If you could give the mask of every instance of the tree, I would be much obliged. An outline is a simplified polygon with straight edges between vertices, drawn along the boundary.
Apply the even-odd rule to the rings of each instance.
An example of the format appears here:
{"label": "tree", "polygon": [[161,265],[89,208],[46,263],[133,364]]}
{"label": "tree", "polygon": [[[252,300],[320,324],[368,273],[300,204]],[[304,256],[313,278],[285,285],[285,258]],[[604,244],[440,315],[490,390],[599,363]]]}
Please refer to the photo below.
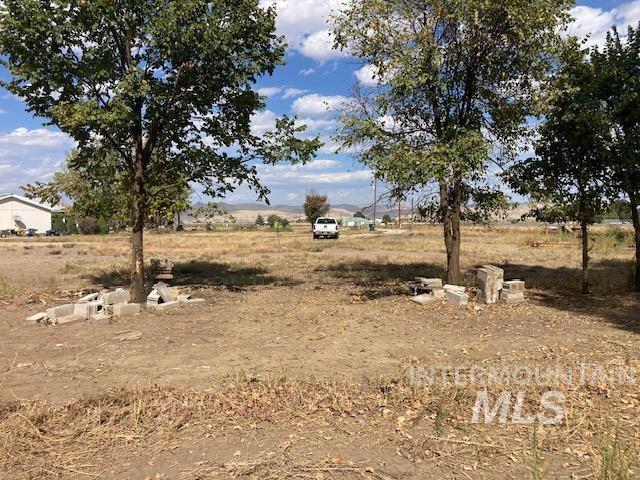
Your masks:
{"label": "tree", "polygon": [[[108,154],[97,164],[98,169],[87,170],[76,164],[77,151],[71,151],[60,171],[55,173],[52,180],[48,183],[36,182],[22,187],[27,197],[36,198],[53,205],[60,205],[67,200],[71,202],[71,206],[66,209],[68,213],[80,219],[88,217],[107,219],[112,226],[117,227],[129,224],[132,214],[132,204],[130,194],[130,177],[124,172],[118,172],[116,168],[117,155]],[[158,225],[172,221],[176,214],[188,211],[190,204],[191,189],[188,184],[176,182],[168,186],[160,184],[163,180],[161,175],[150,175],[147,181],[148,203],[145,221]]]}
{"label": "tree", "polygon": [[130,181],[130,196],[132,205],[131,280],[134,302],[144,302],[144,274],[143,231],[149,200],[148,175],[163,175],[159,188],[194,182],[202,184],[204,193],[213,197],[222,196],[242,182],[255,190],[260,198],[265,198],[269,191],[259,183],[255,162],[307,161],[319,147],[318,140],[301,140],[295,136],[305,128],[295,126],[295,119],[284,117],[277,120],[273,131],[257,137],[251,130],[251,117],[266,106],[253,88],[260,76],[270,73],[282,62],[285,46],[282,38],[275,36],[275,9],[261,9],[258,0],[86,0],[5,0],[0,22],[0,56],[13,78],[3,86],[25,100],[29,110],[73,137],[78,146],[77,165],[89,170],[97,166],[108,152],[117,152],[116,170],[127,174]]}
{"label": "tree", "polygon": [[640,119],[640,80],[638,74],[640,67],[640,23],[637,28],[629,27],[627,39],[623,40],[615,27],[607,36],[606,43],[602,51],[592,50],[592,59],[596,72],[600,95],[606,106],[609,120],[612,126],[614,154],[612,164],[618,189],[629,201],[635,235],[635,289],[640,292]]}
{"label": "tree", "polygon": [[396,187],[398,193],[429,189],[436,190],[428,199],[437,207],[437,219],[442,222],[447,255],[447,280],[451,283],[460,283],[461,222],[470,214],[487,216],[498,206],[506,205],[504,195],[486,181],[487,165],[491,159],[502,160],[512,158],[517,148],[517,141],[526,131],[526,118],[533,113],[535,88],[549,68],[548,49],[558,39],[557,31],[566,20],[566,10],[573,2],[568,0],[355,0],[336,19],[336,44],[374,67],[379,87],[369,92],[356,85],[354,101],[343,112],[340,140],[345,147],[357,150],[360,159],[374,171],[379,178]]}
{"label": "tree", "polygon": [[303,207],[305,215],[308,221],[313,225],[317,219],[327,215],[330,210],[330,206],[328,202],[328,197],[312,191],[306,195],[305,201]]}
{"label": "tree", "polygon": [[354,218],[366,218],[366,217],[362,211],[358,211],[354,214]]}
{"label": "tree", "polygon": [[392,219],[390,215],[389,214],[385,214],[382,219],[382,223],[387,224],[392,223]]}
{"label": "tree", "polygon": [[256,218],[255,223],[257,226],[261,226],[265,225],[265,222],[263,217],[259,214],[258,215]]}
{"label": "tree", "polygon": [[606,112],[598,94],[593,65],[589,61],[589,51],[582,50],[576,39],[569,39],[557,59],[557,69],[544,87],[547,106],[544,111],[544,120],[539,129],[539,137],[535,145],[536,157],[520,161],[509,170],[507,176],[513,188],[520,194],[531,195],[534,201],[545,206],[535,209],[530,213],[541,221],[561,222],[576,221],[580,223],[582,236],[582,293],[589,293],[589,228],[607,208],[607,199],[611,194],[607,181],[610,176],[610,127]]}

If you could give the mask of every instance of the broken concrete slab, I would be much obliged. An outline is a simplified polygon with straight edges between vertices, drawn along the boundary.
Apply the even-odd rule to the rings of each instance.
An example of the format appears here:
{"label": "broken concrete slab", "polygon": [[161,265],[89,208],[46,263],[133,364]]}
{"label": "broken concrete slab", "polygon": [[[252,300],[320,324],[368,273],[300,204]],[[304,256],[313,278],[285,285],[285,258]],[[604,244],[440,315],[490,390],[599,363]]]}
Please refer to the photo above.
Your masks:
{"label": "broken concrete slab", "polygon": [[31,322],[37,323],[43,321],[47,316],[48,315],[44,312],[40,312],[27,318],[26,321]]}
{"label": "broken concrete slab", "polygon": [[162,282],[157,283],[159,284],[154,285],[154,289],[159,293],[164,303],[172,302],[177,300],[176,292],[166,284]]}
{"label": "broken concrete slab", "polygon": [[177,296],[177,301],[183,303],[192,298],[190,294],[181,294]]}
{"label": "broken concrete slab", "polygon": [[117,304],[113,306],[113,316],[116,318],[120,318],[125,316],[137,314],[141,312],[141,305],[133,303],[128,303],[126,304]]}
{"label": "broken concrete slab", "polygon": [[66,316],[58,317],[55,319],[54,324],[59,326],[66,325],[70,325],[78,323],[87,321],[87,318],[80,315],[71,314]]}
{"label": "broken concrete slab", "polygon": [[410,298],[412,299],[410,300],[421,305],[425,305],[431,303],[432,303],[438,300],[438,298],[433,295],[429,294],[421,294],[423,295],[418,295]]}
{"label": "broken concrete slab", "polygon": [[47,316],[53,319],[70,315],[72,315],[74,311],[74,304],[65,304],[59,306],[50,308],[46,310]]}
{"label": "broken concrete slab", "polygon": [[86,303],[90,302],[95,301],[99,298],[100,294],[101,293],[91,293],[79,299],[76,303]]}
{"label": "broken concrete slab", "polygon": [[447,300],[457,306],[467,305],[469,300],[469,295],[462,291],[456,290],[446,290],[446,296]]}
{"label": "broken concrete slab", "polygon": [[175,309],[180,307],[180,303],[177,301],[171,301],[169,302],[161,303],[154,308],[159,311],[165,311]]}
{"label": "broken concrete slab", "polygon": [[124,304],[129,302],[131,298],[129,291],[125,290],[117,290],[112,292],[108,292],[103,295],[102,298],[104,305],[108,306],[118,304]]}

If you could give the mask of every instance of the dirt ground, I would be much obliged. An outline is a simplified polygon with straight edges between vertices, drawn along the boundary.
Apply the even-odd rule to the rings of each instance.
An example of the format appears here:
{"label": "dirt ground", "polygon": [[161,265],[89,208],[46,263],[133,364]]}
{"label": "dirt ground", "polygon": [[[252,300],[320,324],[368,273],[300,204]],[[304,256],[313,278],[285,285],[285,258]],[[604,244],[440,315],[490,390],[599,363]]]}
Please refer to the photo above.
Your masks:
{"label": "dirt ground", "polygon": [[[72,301],[88,290],[125,284],[128,243],[126,235],[53,239],[8,239],[0,244],[0,478],[37,478],[200,479],[211,478],[449,478],[454,479],[543,478],[640,478],[640,388],[632,382],[593,382],[587,385],[556,388],[565,394],[566,419],[557,425],[470,422],[479,387],[447,384],[410,384],[407,374],[420,367],[465,366],[530,367],[593,365],[637,371],[640,364],[640,297],[628,291],[632,254],[624,234],[599,231],[593,249],[593,295],[578,294],[579,239],[561,234],[514,228],[498,230],[467,228],[462,255],[466,285],[473,289],[475,267],[490,262],[505,268],[506,278],[523,278],[529,285],[525,304],[470,305],[456,308],[444,301],[422,307],[410,301],[403,286],[415,276],[440,276],[446,258],[438,228],[426,228],[373,234],[347,231],[339,241],[313,241],[306,232],[223,232],[147,235],[147,258],[163,254],[177,261],[175,285],[207,300],[206,304],[159,314],[151,311],[117,321],[56,327],[25,323],[25,317],[51,306]],[[496,397],[504,389],[525,392],[527,408],[535,413],[542,389],[536,385],[488,389]]]}

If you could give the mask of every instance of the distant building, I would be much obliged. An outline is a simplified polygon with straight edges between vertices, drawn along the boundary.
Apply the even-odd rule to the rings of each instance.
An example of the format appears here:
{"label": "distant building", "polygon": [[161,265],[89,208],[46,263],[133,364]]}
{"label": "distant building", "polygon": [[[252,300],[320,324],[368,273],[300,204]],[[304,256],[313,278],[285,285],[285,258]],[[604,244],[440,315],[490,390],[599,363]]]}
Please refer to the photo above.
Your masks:
{"label": "distant building", "polygon": [[11,194],[0,196],[0,231],[7,230],[21,230],[34,229],[37,233],[42,234],[51,229],[53,208],[30,199],[20,196]]}
{"label": "distant building", "polygon": [[363,228],[373,224],[373,220],[370,220],[365,218],[355,217],[351,217],[349,218],[343,218],[341,221],[342,226],[345,227]]}

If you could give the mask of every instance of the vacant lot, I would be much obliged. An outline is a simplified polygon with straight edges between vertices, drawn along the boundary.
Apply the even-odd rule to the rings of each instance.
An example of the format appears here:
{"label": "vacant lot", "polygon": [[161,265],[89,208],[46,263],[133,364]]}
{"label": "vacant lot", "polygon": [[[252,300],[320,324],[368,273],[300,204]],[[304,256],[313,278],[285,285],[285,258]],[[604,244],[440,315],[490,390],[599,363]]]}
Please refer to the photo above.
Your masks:
{"label": "vacant lot", "polygon": [[[633,254],[626,231],[599,230],[592,249],[594,295],[579,295],[579,240],[571,235],[516,228],[496,230],[469,228],[464,232],[463,257],[467,286],[474,287],[474,268],[485,263],[500,265],[508,278],[524,278],[528,287],[528,302],[518,305],[470,305],[457,309],[443,301],[422,307],[409,301],[403,286],[415,276],[440,276],[446,259],[439,229],[423,227],[412,230],[380,233],[348,232],[338,241],[313,241],[306,232],[220,232],[147,235],[147,257],[169,256],[177,263],[175,283],[206,299],[209,303],[162,314],[148,312],[108,324],[90,323],[61,327],[25,324],[24,318],[44,308],[76,299],[85,289],[126,284],[128,238],[123,235],[53,239],[4,239],[0,243],[0,478],[208,479],[215,478],[408,479],[412,478],[499,479],[585,478],[619,479],[640,478],[640,389],[628,377],[618,382],[599,377],[582,384],[562,384],[551,389],[563,394],[564,421],[555,425],[507,423],[470,423],[480,387],[451,381],[409,383],[407,373],[419,368],[450,366],[578,368],[581,364],[640,373],[640,298],[628,292]],[[524,384],[486,387],[493,401],[503,392],[522,393],[524,414],[537,413],[546,386]]]}

